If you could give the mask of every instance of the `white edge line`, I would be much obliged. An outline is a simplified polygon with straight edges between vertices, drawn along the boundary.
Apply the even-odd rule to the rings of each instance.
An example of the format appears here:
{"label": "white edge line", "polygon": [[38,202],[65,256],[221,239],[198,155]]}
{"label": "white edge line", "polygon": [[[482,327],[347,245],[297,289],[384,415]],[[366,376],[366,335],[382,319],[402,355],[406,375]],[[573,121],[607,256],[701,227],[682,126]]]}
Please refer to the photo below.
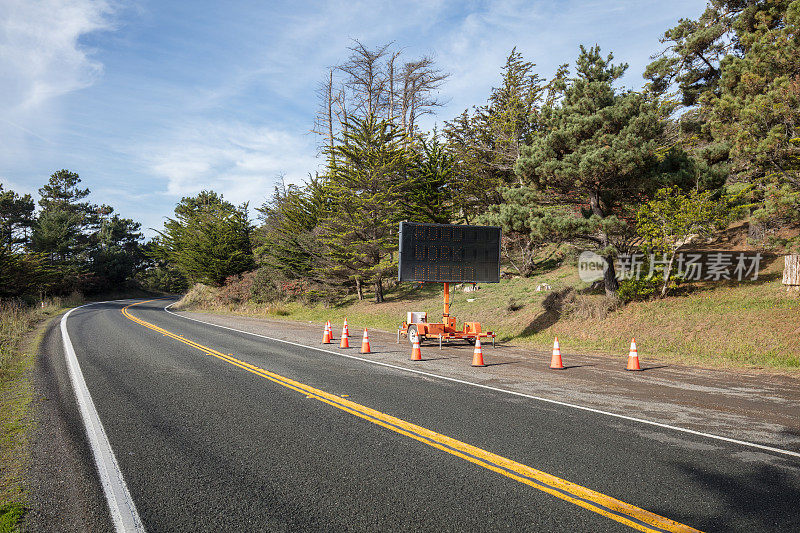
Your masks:
{"label": "white edge line", "polygon": [[362,362],[391,368],[407,372],[458,383],[544,402],[635,422],[735,444],[800,458],[800,452],[793,451],[693,430],[681,427],[606,411],[594,408],[560,401],[496,387],[413,369],[379,361],[371,360],[325,349],[314,346],[310,346],[211,323],[178,314],[168,309],[178,301],[163,307],[166,312],[175,316],[188,320],[274,341],[327,353]]}
{"label": "white edge line", "polygon": [[94,302],[70,310],[62,318],[60,322],[64,350],[72,384],[103,489],[116,532],[145,532],[144,528],[115,457],[79,366],[78,360],[67,330],[67,319],[72,312],[83,307],[108,302]]}

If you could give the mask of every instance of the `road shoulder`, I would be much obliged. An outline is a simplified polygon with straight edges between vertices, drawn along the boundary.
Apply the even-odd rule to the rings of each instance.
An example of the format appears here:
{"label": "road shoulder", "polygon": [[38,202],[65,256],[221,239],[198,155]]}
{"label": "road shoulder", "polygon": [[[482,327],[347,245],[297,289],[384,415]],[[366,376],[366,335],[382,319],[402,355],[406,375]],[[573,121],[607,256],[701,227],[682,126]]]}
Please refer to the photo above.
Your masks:
{"label": "road shoulder", "polygon": [[[513,346],[484,347],[486,368],[475,369],[470,366],[472,348],[460,342],[440,351],[434,342],[423,346],[423,362],[409,362],[410,349],[405,341],[397,345],[396,333],[370,329],[373,354],[361,356],[357,353],[360,340],[356,334],[350,343],[356,349],[340,350],[337,341],[325,348],[344,355],[494,387],[540,398],[577,405],[724,437],[800,452],[800,417],[795,407],[800,400],[800,380],[784,376],[696,368],[672,364],[660,364],[652,361],[646,347],[640,349],[644,372],[626,372],[627,353],[615,358],[579,354],[562,345],[566,370],[549,370],[550,354]],[[205,322],[310,346],[321,348],[322,324],[317,324],[220,314],[179,311],[180,315]],[[780,459],[765,453],[757,453],[757,459],[770,463]],[[642,427],[642,433],[660,438],[646,427]],[[360,325],[352,323],[351,332],[361,332]]]}
{"label": "road shoulder", "polygon": [[33,408],[36,425],[31,440],[31,458],[26,477],[29,507],[24,526],[29,531],[57,531],[61,532],[112,531],[113,527],[88,445],[66,366],[59,327],[60,316],[50,321],[39,346],[33,378],[34,391]]}

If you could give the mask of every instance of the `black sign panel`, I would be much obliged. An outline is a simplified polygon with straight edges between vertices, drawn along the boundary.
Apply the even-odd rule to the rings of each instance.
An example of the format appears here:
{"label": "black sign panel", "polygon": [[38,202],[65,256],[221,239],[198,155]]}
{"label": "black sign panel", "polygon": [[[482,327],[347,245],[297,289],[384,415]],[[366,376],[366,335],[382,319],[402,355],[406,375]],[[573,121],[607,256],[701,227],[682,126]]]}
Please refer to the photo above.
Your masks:
{"label": "black sign panel", "polygon": [[499,227],[437,224],[427,223],[401,222],[399,236],[399,256],[398,277],[399,281],[443,282],[499,282],[500,266],[500,249],[501,231]]}

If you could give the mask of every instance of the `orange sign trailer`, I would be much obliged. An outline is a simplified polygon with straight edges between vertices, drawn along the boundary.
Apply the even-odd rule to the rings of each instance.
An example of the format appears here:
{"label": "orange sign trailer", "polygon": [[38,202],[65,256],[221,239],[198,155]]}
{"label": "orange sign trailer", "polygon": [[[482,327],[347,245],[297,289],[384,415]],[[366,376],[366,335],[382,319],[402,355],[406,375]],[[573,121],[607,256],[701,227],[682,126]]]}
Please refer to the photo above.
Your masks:
{"label": "orange sign trailer", "polygon": [[426,313],[410,313],[398,330],[397,340],[399,344],[401,335],[405,335],[413,345],[414,336],[420,341],[437,338],[441,347],[443,340],[464,339],[473,344],[480,338],[491,338],[494,346],[495,336],[494,332],[482,332],[480,322],[464,322],[462,329],[458,329],[455,317],[450,317],[450,283],[499,282],[501,231],[500,227],[427,223],[403,221],[399,227],[398,281],[444,283],[444,305],[442,323],[428,323]]}
{"label": "orange sign trailer", "polygon": [[397,340],[399,344],[401,335],[408,338],[409,343],[413,344],[414,335],[418,338],[420,343],[429,338],[438,338],[440,350],[443,341],[448,342],[455,339],[464,339],[472,345],[477,338],[491,338],[494,348],[496,334],[492,332],[482,332],[480,322],[465,322],[462,329],[456,329],[456,318],[449,315],[450,300],[450,283],[444,282],[444,298],[443,319],[441,323],[429,323],[425,313],[409,313],[408,319],[403,322],[397,333]]}

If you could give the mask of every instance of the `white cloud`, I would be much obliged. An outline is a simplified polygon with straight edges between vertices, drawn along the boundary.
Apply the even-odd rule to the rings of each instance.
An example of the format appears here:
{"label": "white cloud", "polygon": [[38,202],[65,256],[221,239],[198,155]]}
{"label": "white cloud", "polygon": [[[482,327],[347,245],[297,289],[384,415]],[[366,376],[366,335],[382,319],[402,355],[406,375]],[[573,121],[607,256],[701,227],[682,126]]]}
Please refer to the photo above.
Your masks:
{"label": "white cloud", "polygon": [[90,85],[102,72],[102,65],[92,59],[78,41],[82,35],[112,27],[107,17],[111,11],[109,4],[102,0],[5,0],[5,15],[0,27],[0,77],[3,81],[3,106],[13,109],[30,110],[55,97]]}
{"label": "white cloud", "polygon": [[[221,82],[220,86],[204,93],[198,102],[198,107],[216,105],[221,101],[243,91],[256,84],[263,84],[275,95],[287,100],[291,100],[323,80],[327,68],[343,63],[349,54],[348,48],[355,38],[372,48],[394,40],[397,48],[404,48],[412,44],[406,36],[438,31],[438,25],[449,6],[445,0],[419,0],[403,2],[392,0],[330,0],[316,5],[279,2],[273,4],[266,10],[275,12],[275,18],[264,18],[262,32],[268,36],[268,46],[260,46],[263,42],[259,35],[243,44],[241,70]],[[415,52],[407,55],[406,60],[421,54]],[[253,17],[259,17],[256,9]]]}
{"label": "white cloud", "polygon": [[0,161],[33,161],[31,146],[38,147],[37,152],[53,149],[56,143],[52,138],[59,119],[58,108],[54,104],[58,97],[89,86],[102,74],[103,65],[91,57],[90,51],[80,44],[79,39],[89,33],[112,28],[108,18],[112,9],[105,0],[3,0],[3,15],[0,19],[0,125]]}
{"label": "white cloud", "polygon": [[154,175],[166,179],[165,194],[177,198],[193,195],[204,189],[213,189],[235,203],[248,202],[257,207],[270,196],[278,176],[285,175],[286,183],[300,183],[317,169],[318,162],[314,155],[314,138],[310,136],[300,136],[263,126],[257,126],[240,123],[212,122],[197,122],[192,125],[173,130],[157,142],[151,142],[137,150],[138,157],[142,159]]}

